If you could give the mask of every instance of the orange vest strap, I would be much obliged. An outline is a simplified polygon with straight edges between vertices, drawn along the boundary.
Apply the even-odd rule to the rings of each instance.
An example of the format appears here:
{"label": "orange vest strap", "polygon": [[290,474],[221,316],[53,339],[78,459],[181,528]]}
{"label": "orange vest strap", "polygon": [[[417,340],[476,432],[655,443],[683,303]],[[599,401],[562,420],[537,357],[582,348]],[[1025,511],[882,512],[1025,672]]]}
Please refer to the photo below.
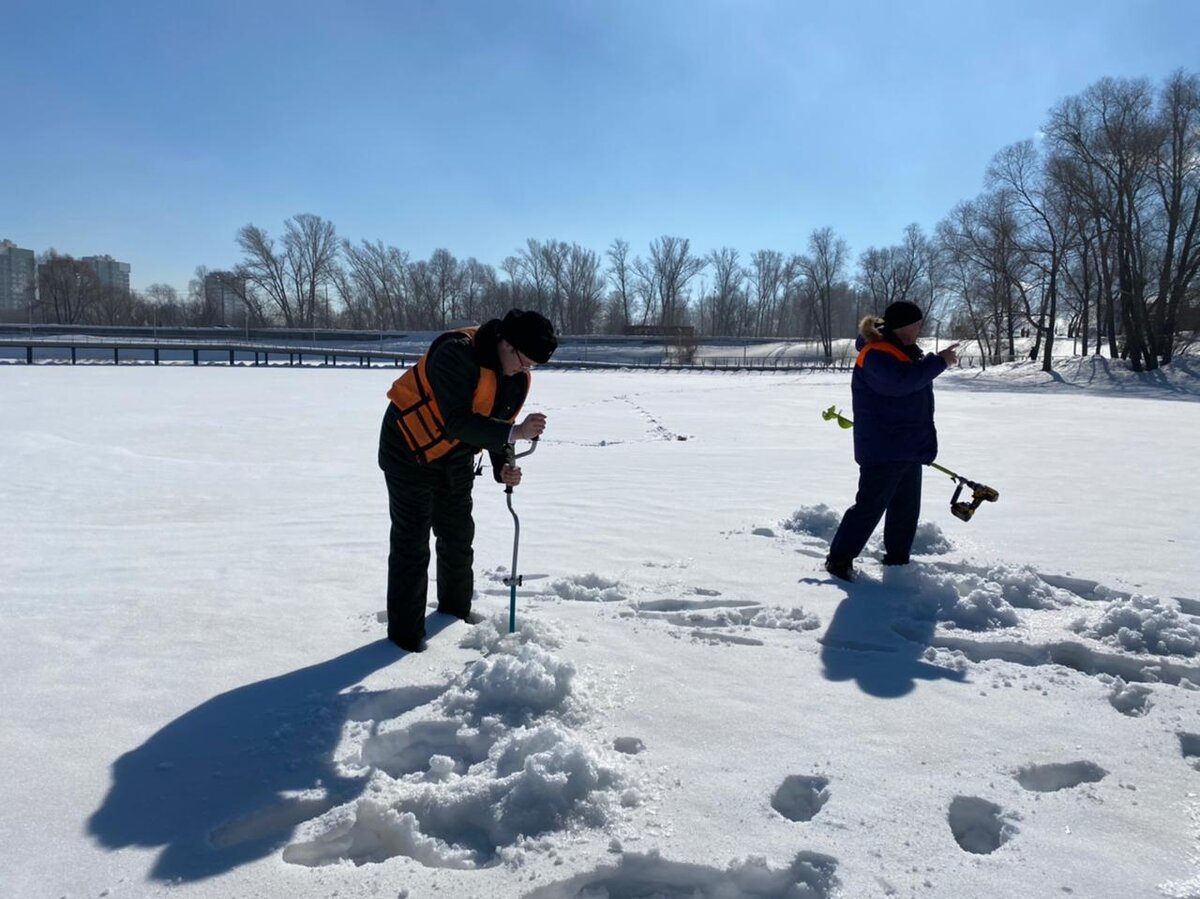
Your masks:
{"label": "orange vest strap", "polygon": [[883,351],[888,353],[903,362],[907,363],[911,363],[912,359],[901,349],[890,342],[883,340],[869,342],[861,349],[856,360],[856,367],[861,368],[864,364],[867,353],[873,351]]}

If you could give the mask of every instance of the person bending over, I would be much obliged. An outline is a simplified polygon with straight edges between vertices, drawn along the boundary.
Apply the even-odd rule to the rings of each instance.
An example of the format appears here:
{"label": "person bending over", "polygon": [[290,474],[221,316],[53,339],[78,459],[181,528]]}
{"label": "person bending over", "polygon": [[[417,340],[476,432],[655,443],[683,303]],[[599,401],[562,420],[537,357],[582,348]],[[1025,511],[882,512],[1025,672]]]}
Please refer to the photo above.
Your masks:
{"label": "person bending over", "polygon": [[538,438],[546,427],[546,417],[537,411],[514,424],[528,394],[534,365],[547,362],[558,346],[552,323],[538,312],[512,309],[501,319],[493,319],[478,327],[449,331],[436,338],[420,361],[392,384],[381,430],[378,459],[387,486],[391,526],[387,582],[388,639],[407,652],[420,652],[424,647],[431,528],[436,542],[437,611],[470,621],[473,593],[473,540],[472,489],[476,471],[473,457],[482,450],[489,451],[495,480],[514,487],[521,482],[521,468],[504,462],[505,444]]}

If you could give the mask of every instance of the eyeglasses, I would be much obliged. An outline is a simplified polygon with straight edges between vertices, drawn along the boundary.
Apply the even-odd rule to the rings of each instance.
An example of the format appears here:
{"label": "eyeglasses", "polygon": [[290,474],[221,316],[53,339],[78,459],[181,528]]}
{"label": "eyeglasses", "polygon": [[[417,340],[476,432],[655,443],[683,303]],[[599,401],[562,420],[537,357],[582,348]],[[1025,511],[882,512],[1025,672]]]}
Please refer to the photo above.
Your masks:
{"label": "eyeglasses", "polygon": [[520,351],[513,348],[522,370],[530,371],[535,367],[537,363],[527,357]]}

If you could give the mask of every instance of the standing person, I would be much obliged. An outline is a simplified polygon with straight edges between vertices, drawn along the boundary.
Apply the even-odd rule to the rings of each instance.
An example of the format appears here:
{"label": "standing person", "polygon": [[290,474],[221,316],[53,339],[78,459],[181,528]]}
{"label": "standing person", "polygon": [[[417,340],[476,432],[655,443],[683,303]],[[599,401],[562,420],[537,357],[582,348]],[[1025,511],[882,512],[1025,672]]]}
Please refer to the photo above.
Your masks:
{"label": "standing person", "polygon": [[956,343],[934,355],[925,355],[916,342],[923,324],[923,313],[917,305],[902,300],[888,306],[882,319],[869,315],[860,322],[859,352],[851,379],[855,460],[861,468],[855,503],[846,511],[831,544],[825,564],[826,571],[839,579],[853,581],[853,561],[861,552],[881,519],[886,515],[884,529],[885,565],[907,565],[919,518],[923,465],[935,461],[937,450],[932,381],[948,367],[957,363]]}
{"label": "standing person", "polygon": [[521,482],[521,468],[504,462],[505,444],[540,437],[546,425],[545,415],[535,412],[514,424],[529,391],[533,366],[547,361],[558,346],[551,322],[535,311],[510,310],[503,319],[492,319],[480,327],[447,332],[436,338],[420,361],[392,384],[381,431],[378,462],[385,475],[391,524],[387,590],[388,638],[409,653],[423,650],[431,528],[436,539],[437,611],[470,621],[473,592],[473,544],[472,489],[475,476],[474,455],[488,449],[495,479],[513,487]]}

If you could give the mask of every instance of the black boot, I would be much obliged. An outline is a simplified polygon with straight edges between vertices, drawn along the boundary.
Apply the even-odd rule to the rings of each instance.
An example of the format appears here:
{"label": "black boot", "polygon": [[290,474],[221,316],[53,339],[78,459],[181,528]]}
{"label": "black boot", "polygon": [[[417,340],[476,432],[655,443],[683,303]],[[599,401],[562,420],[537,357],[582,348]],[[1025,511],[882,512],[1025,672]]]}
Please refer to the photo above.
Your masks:
{"label": "black boot", "polygon": [[410,653],[421,653],[425,648],[425,641],[423,637],[414,638],[410,636],[393,635],[389,632],[388,639],[401,649]]}
{"label": "black boot", "polygon": [[461,620],[470,625],[474,625],[483,620],[483,616],[469,608],[465,611],[438,606],[436,611],[441,614],[445,614]]}
{"label": "black boot", "polygon": [[848,582],[853,582],[854,578],[854,572],[851,562],[838,560],[828,557],[825,562],[824,568],[830,574],[836,578]]}

